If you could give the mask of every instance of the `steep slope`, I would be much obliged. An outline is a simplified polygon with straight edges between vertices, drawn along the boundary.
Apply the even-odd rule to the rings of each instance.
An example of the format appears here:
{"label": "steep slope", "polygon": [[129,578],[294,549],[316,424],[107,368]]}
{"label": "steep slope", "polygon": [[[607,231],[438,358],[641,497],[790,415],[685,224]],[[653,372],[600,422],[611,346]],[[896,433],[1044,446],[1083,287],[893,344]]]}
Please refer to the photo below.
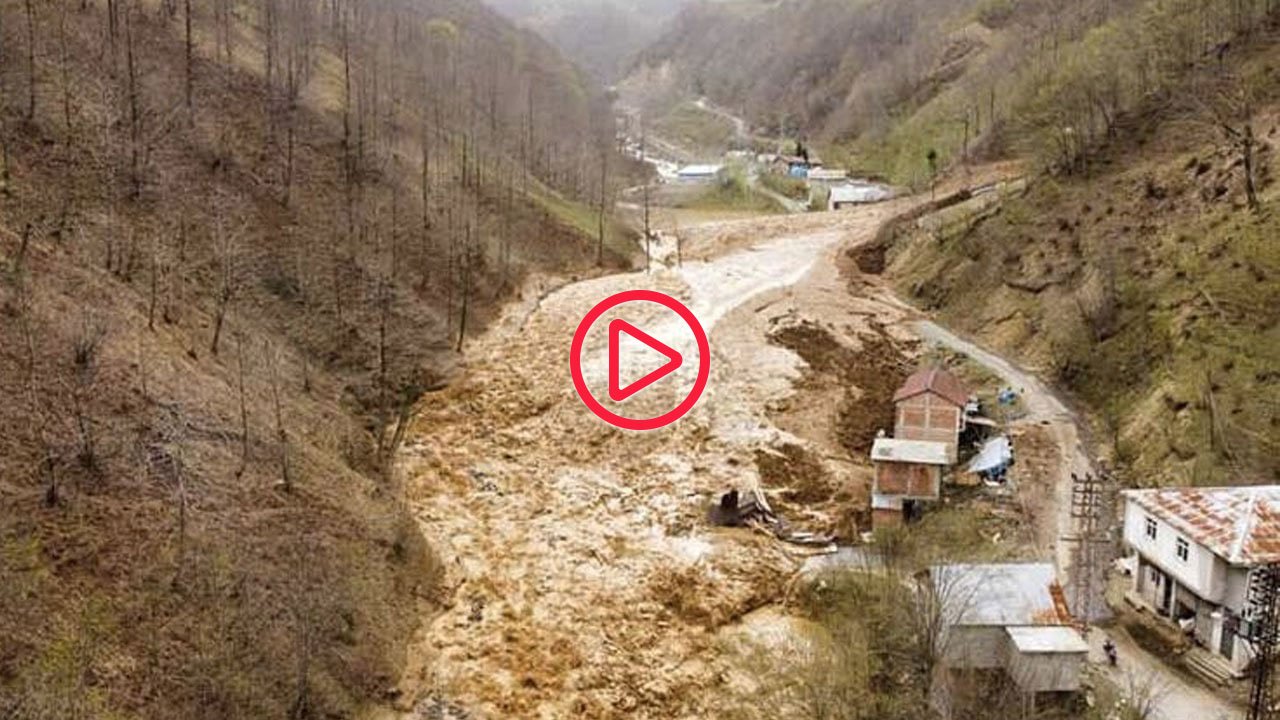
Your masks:
{"label": "steep slope", "polygon": [[[447,380],[459,348],[528,270],[592,268],[601,249],[572,222],[595,196],[591,138],[609,115],[590,85],[549,46],[468,0],[366,6],[353,3],[25,3],[0,1],[0,529],[0,716],[20,718],[352,717],[394,686],[409,638],[436,580],[432,556],[402,505],[400,485],[388,464],[418,396]],[[606,264],[626,261],[611,245],[602,250]]]}
{"label": "steep slope", "polygon": [[[1024,197],[1008,199],[987,219],[965,218],[965,205],[957,206],[954,222],[902,227],[886,271],[902,289],[949,322],[1050,371],[1094,410],[1104,438],[1135,484],[1226,484],[1280,481],[1277,434],[1280,423],[1280,259],[1276,144],[1280,136],[1280,89],[1272,76],[1280,34],[1273,25],[1234,37],[1229,54],[1199,63],[1169,96],[1152,96],[1144,107],[1119,117],[1108,148],[1087,155],[1087,169],[1035,179]],[[1247,88],[1250,100],[1233,115],[1206,105],[1237,97]],[[1245,169],[1252,173],[1259,209],[1251,211]],[[1246,132],[1254,137],[1248,156],[1241,140]]]}

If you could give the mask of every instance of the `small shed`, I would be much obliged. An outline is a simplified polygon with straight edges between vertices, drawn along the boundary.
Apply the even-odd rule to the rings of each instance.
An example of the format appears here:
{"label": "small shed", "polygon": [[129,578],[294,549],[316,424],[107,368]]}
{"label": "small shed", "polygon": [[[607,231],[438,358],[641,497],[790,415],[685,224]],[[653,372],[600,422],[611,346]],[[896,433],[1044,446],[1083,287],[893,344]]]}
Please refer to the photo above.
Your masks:
{"label": "small shed", "polygon": [[877,438],[872,445],[871,458],[875,469],[874,492],[914,500],[936,500],[940,495],[942,470],[953,463],[954,459],[945,443],[891,438]]}
{"label": "small shed", "polygon": [[1040,693],[1078,692],[1081,669],[1087,658],[1088,647],[1075,625],[1052,563],[1005,563],[1001,564],[964,564],[936,566],[929,571],[931,588],[942,608],[941,669],[931,694],[941,714],[946,715],[951,677],[955,672],[1002,670],[1015,682],[1020,690],[1033,698]]}
{"label": "small shed", "polygon": [[936,366],[920,370],[908,377],[893,399],[896,407],[894,436],[903,439],[939,442],[948,444],[948,457],[955,463],[960,433],[965,428],[965,416],[964,409],[968,401],[968,392],[956,377],[944,369]]}

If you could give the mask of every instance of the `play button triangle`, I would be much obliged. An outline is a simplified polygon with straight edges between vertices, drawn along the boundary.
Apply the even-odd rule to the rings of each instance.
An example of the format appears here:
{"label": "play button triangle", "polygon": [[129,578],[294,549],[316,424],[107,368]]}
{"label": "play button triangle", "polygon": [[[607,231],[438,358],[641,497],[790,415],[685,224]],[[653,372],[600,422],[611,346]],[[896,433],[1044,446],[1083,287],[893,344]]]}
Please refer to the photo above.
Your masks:
{"label": "play button triangle", "polygon": [[[609,397],[616,402],[623,401],[677,370],[684,363],[680,353],[631,324],[621,319],[615,319],[610,322],[608,343],[609,351]],[[620,342],[623,332],[666,357],[668,362],[624,387],[620,383]]]}

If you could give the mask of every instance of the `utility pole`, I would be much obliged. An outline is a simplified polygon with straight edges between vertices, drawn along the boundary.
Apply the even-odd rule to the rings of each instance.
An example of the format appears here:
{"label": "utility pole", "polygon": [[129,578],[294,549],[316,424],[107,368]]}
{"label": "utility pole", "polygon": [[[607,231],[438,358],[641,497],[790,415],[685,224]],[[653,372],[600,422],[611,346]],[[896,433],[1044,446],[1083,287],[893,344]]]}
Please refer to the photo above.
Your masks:
{"label": "utility pole", "polygon": [[1280,643],[1280,565],[1274,564],[1256,568],[1250,573],[1247,594],[1247,609],[1244,637],[1254,650],[1254,669],[1247,720],[1279,720],[1280,716],[1274,690],[1275,667]]}
{"label": "utility pole", "polygon": [[1095,592],[1106,562],[1097,548],[1107,542],[1106,529],[1102,522],[1107,506],[1105,491],[1106,478],[1088,473],[1081,477],[1072,472],[1072,490],[1071,513],[1075,526],[1075,536],[1066,539],[1075,544],[1075,564],[1073,576],[1069,578],[1073,591],[1073,607],[1078,618],[1087,624],[1093,620]]}

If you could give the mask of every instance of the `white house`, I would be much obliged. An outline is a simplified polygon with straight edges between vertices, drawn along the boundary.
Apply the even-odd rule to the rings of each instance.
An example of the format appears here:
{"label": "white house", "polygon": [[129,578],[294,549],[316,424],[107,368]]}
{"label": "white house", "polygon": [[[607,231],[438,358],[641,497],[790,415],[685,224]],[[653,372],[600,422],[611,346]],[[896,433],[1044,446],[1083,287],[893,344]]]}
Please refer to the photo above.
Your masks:
{"label": "white house", "polygon": [[933,681],[932,704],[943,718],[951,716],[951,682],[955,672],[1003,670],[1032,700],[1040,693],[1069,693],[1079,691],[1081,669],[1087,658],[1088,646],[1075,626],[1052,563],[1006,563],[1002,564],[967,564],[936,566],[929,571],[932,590],[941,606],[940,669]]}
{"label": "white house", "polygon": [[1280,562],[1280,485],[1214,488],[1166,488],[1125,491],[1124,496],[1124,544],[1133,554],[1130,600],[1179,625],[1212,652],[1222,657],[1234,674],[1243,675],[1253,655],[1240,634],[1252,615],[1247,596],[1251,570],[1257,566]]}

